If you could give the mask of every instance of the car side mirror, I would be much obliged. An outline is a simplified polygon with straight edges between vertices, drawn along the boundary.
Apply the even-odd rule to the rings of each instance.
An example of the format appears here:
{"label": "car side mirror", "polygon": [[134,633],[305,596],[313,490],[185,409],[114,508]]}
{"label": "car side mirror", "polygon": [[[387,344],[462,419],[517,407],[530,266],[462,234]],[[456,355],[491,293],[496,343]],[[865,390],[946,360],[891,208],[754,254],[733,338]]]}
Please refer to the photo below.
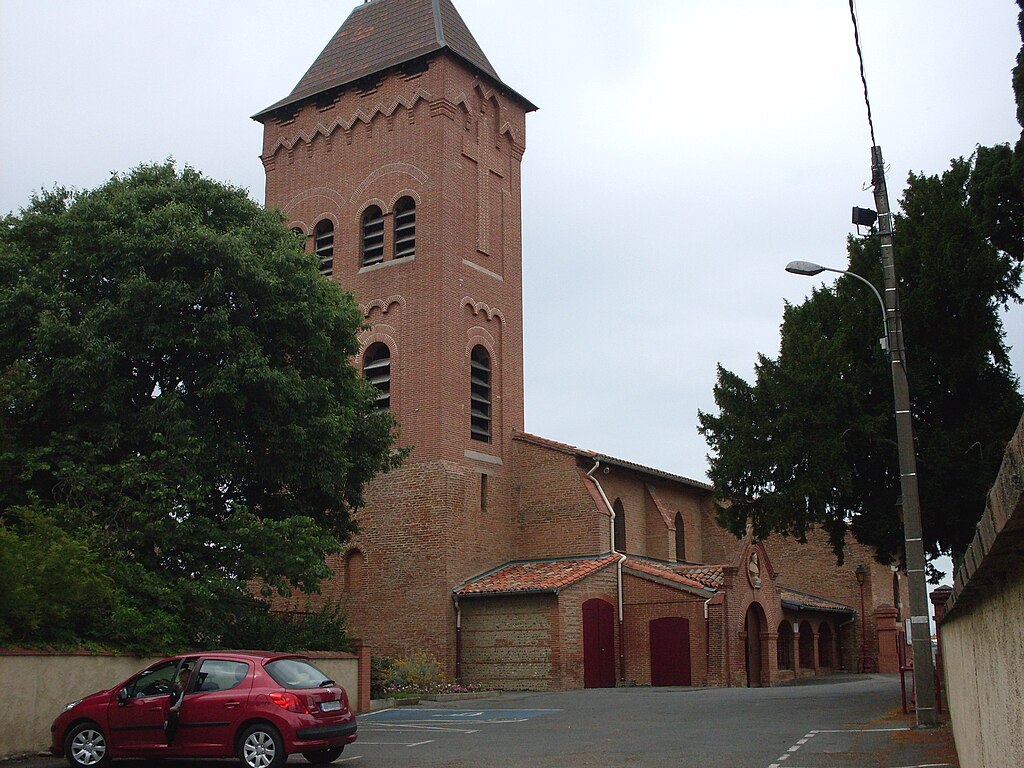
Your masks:
{"label": "car side mirror", "polygon": [[123,688],[118,691],[116,698],[119,706],[126,706],[129,700],[129,696],[127,688]]}

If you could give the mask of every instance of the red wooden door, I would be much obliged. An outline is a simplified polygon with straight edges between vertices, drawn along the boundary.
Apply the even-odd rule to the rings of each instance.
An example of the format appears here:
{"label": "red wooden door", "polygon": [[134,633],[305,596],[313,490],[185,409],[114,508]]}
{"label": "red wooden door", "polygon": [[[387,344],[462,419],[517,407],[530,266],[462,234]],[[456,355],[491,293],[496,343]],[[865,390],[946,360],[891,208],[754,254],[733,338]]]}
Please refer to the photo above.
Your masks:
{"label": "red wooden door", "polygon": [[583,617],[584,670],[584,688],[614,687],[616,682],[615,671],[614,640],[614,609],[611,604],[603,600],[595,598],[587,601],[582,605]]}
{"label": "red wooden door", "polygon": [[690,646],[689,619],[678,617],[663,617],[649,622],[651,673],[651,686],[691,686]]}

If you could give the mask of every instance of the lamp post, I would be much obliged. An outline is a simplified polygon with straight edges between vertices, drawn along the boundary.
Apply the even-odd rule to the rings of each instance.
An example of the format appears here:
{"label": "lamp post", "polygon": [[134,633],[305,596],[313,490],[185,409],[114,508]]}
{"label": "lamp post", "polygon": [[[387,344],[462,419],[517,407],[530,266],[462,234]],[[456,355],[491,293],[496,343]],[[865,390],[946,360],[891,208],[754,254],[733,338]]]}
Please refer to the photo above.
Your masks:
{"label": "lamp post", "polygon": [[864,598],[864,585],[867,571],[864,565],[860,564],[855,570],[855,576],[859,586],[860,594],[861,632],[862,637],[860,663],[859,668],[862,673],[868,671],[868,667],[872,666],[871,659],[870,648],[868,642],[866,628],[866,618]]}
{"label": "lamp post", "polygon": [[902,498],[904,502],[904,547],[909,589],[914,666],[915,710],[918,726],[928,727],[937,725],[937,717],[934,672],[929,627],[929,615],[922,531],[909,391],[905,366],[902,326],[896,294],[895,271],[892,255],[892,224],[884,184],[880,150],[874,147],[873,154],[876,183],[876,202],[879,206],[879,235],[883,251],[883,273],[885,278],[886,302],[882,298],[874,285],[856,273],[826,267],[809,262],[793,261],[785,269],[794,274],[813,276],[825,271],[852,276],[869,286],[881,304],[887,343],[883,345],[891,362]]}

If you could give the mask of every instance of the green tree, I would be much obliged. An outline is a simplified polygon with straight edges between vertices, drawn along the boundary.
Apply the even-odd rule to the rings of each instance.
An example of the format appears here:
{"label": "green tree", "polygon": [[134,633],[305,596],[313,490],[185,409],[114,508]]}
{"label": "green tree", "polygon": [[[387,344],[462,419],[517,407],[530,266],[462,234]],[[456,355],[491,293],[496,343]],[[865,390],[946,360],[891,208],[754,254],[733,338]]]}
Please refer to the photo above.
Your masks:
{"label": "green tree", "polygon": [[[803,304],[785,307],[779,358],[759,357],[753,386],[720,367],[715,392],[719,414],[699,413],[700,429],[712,448],[709,475],[727,504],[721,507],[719,520],[738,536],[750,520],[759,536],[774,532],[803,539],[811,526],[824,528],[840,561],[848,529],[859,542],[875,546],[883,563],[902,558],[902,529],[895,507],[900,489],[890,368],[880,344],[882,325],[877,300],[859,281],[843,276],[833,285],[816,289]],[[971,163],[958,159],[942,177],[911,175],[897,222],[897,270],[908,350],[908,373],[912,396],[926,549],[931,555],[962,552],[969,544],[1005,446],[1020,419],[1022,404],[1004,345],[999,308],[1019,299],[1020,264],[990,243],[970,210],[967,193]],[[881,285],[880,255],[875,239],[849,241],[850,270]]]}
{"label": "green tree", "polygon": [[[907,349],[907,370],[912,399],[925,549],[930,555],[962,553],[969,545],[1006,445],[1020,419],[1022,402],[1008,356],[998,309],[1021,300],[1018,291],[1024,254],[1024,138],[1014,146],[978,147],[971,160],[956,159],[942,176],[911,175],[896,222],[895,256]],[[711,447],[709,475],[721,494],[719,521],[739,536],[750,521],[760,536],[772,532],[804,538],[811,526],[824,528],[841,563],[846,533],[876,548],[882,563],[902,559],[902,524],[894,510],[900,488],[890,372],[886,356],[872,339],[881,336],[878,305],[865,286],[843,276],[832,285],[816,290],[802,305],[785,307],[779,358],[758,357],[753,385],[719,366],[715,395],[719,414],[699,413],[699,428]],[[882,286],[877,241],[850,239],[848,269]],[[1024,46],[1012,74],[1019,121],[1024,126]],[[1018,26],[1024,40],[1024,0],[1019,0]]]}
{"label": "green tree", "polygon": [[122,626],[150,623],[153,634],[172,641],[184,622],[190,642],[211,641],[228,613],[252,599],[247,586],[257,579],[270,591],[313,590],[329,573],[325,561],[355,529],[352,513],[363,503],[364,484],[399,461],[390,413],[373,409],[374,394],[351,364],[363,318],[352,297],[319,275],[317,261],[285,227],[281,215],[258,207],[242,190],[213,182],[188,167],[179,173],[169,164],[142,166],[92,191],[76,194],[60,189],[37,196],[20,214],[5,217],[0,236],[0,521],[14,508],[31,504],[47,510],[62,530],[76,532],[107,556],[109,574],[124,591]]}

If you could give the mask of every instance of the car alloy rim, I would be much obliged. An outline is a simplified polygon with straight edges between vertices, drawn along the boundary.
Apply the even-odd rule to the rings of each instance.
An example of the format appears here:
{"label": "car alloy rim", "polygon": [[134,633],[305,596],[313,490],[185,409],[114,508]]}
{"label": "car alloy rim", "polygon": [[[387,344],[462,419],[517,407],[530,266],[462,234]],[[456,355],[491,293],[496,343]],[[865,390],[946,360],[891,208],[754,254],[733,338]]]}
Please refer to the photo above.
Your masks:
{"label": "car alloy rim", "polygon": [[106,752],[105,740],[99,730],[87,729],[79,732],[72,741],[71,749],[74,759],[81,765],[93,766],[101,762]]}
{"label": "car alloy rim", "polygon": [[262,731],[256,731],[248,736],[244,744],[244,755],[246,764],[254,768],[267,768],[273,762],[276,752],[276,746],[271,735]]}

